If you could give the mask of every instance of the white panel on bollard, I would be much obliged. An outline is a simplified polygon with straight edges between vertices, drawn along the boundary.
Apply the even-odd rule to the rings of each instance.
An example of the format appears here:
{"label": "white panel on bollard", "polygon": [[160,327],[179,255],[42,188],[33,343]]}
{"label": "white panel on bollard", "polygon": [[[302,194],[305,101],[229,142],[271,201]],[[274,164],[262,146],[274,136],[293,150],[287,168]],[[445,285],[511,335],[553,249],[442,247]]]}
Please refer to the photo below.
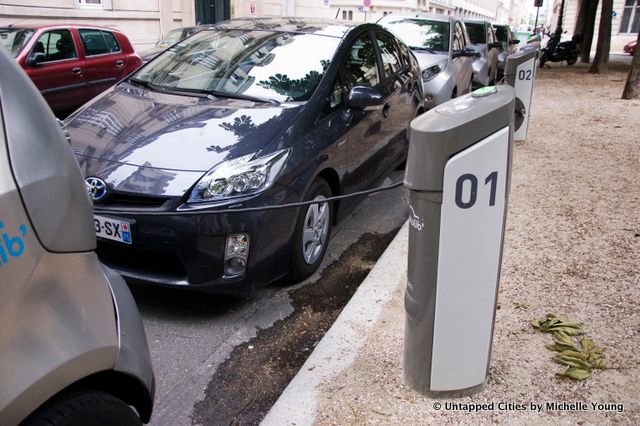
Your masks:
{"label": "white panel on bollard", "polygon": [[505,127],[451,158],[446,164],[444,174],[434,326],[430,391],[446,391],[470,388],[484,383],[489,360],[497,289],[499,276],[505,211],[507,174],[509,147],[509,127]]}
{"label": "white panel on bollard", "polygon": [[528,121],[530,113],[532,93],[533,89],[533,83],[535,76],[535,68],[536,59],[534,57],[517,66],[515,78],[515,84],[514,88],[516,92],[516,96],[521,100],[524,106],[523,121],[521,125],[514,133],[514,140],[519,141],[526,140],[528,129]]}

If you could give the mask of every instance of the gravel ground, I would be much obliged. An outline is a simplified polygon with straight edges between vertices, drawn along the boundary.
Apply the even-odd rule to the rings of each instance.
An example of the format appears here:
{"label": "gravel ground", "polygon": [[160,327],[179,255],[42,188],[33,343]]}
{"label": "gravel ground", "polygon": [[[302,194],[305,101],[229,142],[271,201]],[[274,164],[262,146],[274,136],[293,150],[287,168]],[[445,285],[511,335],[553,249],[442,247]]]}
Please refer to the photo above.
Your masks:
{"label": "gravel ground", "polygon": [[[624,101],[620,99],[628,67],[612,66],[607,75],[588,75],[586,66],[560,67],[554,63],[554,68],[537,71],[528,141],[516,144],[500,287],[491,365],[484,391],[472,397],[440,401],[424,397],[403,385],[401,367],[404,318],[403,295],[405,282],[398,283],[396,295],[384,311],[354,363],[337,377],[320,385],[316,425],[388,424],[598,424],[640,424],[640,208],[640,101]],[[547,313],[562,314],[585,325],[587,336],[606,349],[605,353],[610,369],[596,372],[585,381],[577,382],[557,376],[562,367],[551,360],[552,353],[544,347],[552,340],[550,335],[532,332],[530,320],[543,318]],[[476,412],[446,409],[446,403],[493,404],[493,409]],[[573,406],[553,407],[546,404],[573,402]],[[530,404],[542,404],[538,412]]]}

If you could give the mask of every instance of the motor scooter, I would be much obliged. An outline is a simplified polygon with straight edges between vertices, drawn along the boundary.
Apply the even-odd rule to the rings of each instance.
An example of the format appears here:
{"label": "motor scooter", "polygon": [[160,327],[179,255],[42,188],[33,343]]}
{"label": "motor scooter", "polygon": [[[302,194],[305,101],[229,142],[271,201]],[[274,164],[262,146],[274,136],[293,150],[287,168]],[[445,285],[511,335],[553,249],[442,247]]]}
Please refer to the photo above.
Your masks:
{"label": "motor scooter", "polygon": [[574,34],[571,40],[560,42],[562,31],[557,31],[549,35],[550,38],[545,47],[541,49],[539,64],[540,68],[542,68],[546,62],[559,62],[566,61],[568,65],[572,65],[576,63],[580,52],[578,45],[582,40],[582,36],[579,34]]}

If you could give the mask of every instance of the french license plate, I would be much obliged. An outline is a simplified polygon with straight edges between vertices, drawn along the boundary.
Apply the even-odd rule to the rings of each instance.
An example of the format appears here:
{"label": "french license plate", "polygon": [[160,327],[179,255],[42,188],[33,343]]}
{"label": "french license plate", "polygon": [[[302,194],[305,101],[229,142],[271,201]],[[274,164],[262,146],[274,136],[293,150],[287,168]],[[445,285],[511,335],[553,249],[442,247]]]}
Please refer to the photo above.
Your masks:
{"label": "french license plate", "polygon": [[131,229],[131,224],[126,221],[94,215],[94,224],[96,235],[100,237],[128,244],[132,244]]}

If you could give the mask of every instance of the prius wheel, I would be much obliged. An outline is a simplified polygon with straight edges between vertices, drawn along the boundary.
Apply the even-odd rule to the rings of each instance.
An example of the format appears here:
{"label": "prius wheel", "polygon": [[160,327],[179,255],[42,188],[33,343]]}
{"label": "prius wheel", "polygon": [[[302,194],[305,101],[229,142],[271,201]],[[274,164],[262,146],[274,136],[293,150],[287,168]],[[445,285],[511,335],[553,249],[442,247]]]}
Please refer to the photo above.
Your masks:
{"label": "prius wheel", "polygon": [[96,391],[87,391],[64,395],[53,399],[47,403],[25,420],[22,424],[26,426],[46,425],[51,426],[72,426],[93,425],[116,426],[128,426],[141,425],[141,422],[134,410],[121,400],[107,393]]}
{"label": "prius wheel", "polygon": [[305,201],[312,200],[318,201],[320,203],[302,207],[299,213],[294,234],[294,239],[289,278],[296,281],[304,280],[313,274],[318,268],[325,254],[330,236],[333,216],[331,203],[321,201],[332,196],[331,190],[327,182],[323,178],[318,178],[312,184],[305,197]]}

